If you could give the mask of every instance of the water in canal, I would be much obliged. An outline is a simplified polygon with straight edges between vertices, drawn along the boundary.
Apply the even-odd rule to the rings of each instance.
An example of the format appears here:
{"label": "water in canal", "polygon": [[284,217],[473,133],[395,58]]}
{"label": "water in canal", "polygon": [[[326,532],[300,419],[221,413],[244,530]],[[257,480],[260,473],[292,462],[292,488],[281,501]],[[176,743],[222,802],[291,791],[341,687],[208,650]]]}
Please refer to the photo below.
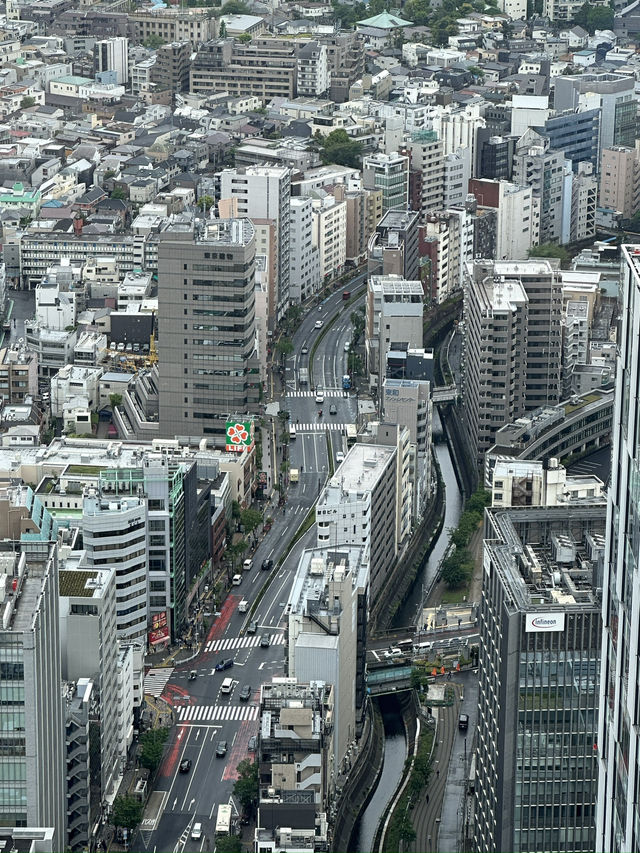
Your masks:
{"label": "water in canal", "polygon": [[397,787],[406,757],[406,737],[401,715],[395,697],[383,697],[380,701],[380,708],[382,712],[385,732],[384,761],[379,783],[356,828],[350,850],[360,853],[373,853],[372,846],[380,817]]}

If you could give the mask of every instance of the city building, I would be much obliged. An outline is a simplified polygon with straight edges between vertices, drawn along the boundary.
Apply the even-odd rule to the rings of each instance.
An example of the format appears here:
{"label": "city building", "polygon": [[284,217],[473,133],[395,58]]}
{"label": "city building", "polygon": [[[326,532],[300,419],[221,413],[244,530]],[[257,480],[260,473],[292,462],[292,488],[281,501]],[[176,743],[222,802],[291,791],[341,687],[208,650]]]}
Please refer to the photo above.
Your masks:
{"label": "city building", "polygon": [[571,110],[600,108],[599,156],[603,150],[617,146],[635,147],[637,131],[636,98],[634,90],[635,78],[629,74],[609,72],[588,72],[578,75],[560,75],[554,79],[554,108],[560,112]]}
{"label": "city building", "polygon": [[599,766],[597,831],[591,848],[604,851],[635,850],[640,842],[640,807],[638,803],[640,755],[640,734],[635,723],[640,692],[637,677],[637,664],[639,653],[636,611],[640,600],[640,577],[637,570],[639,551],[636,533],[638,518],[636,492],[638,453],[635,435],[638,407],[638,374],[637,341],[640,318],[640,254],[636,245],[622,246],[623,280],[621,290],[622,305],[612,438],[613,450],[608,505],[604,573],[601,581],[603,634],[601,656],[599,708],[600,712],[596,754]]}
{"label": "city building", "polygon": [[566,110],[561,113],[555,112],[551,114],[544,124],[544,134],[548,136],[551,148],[563,152],[566,158],[571,160],[573,170],[577,171],[578,163],[590,163],[594,170],[598,170],[598,144],[600,125],[600,109],[595,109]]}
{"label": "city building", "polygon": [[623,219],[631,219],[640,208],[640,153],[637,142],[635,147],[628,148],[621,146],[610,148],[603,148],[600,167],[599,206],[621,215]]}
{"label": "city building", "polygon": [[188,91],[189,87],[192,46],[190,41],[185,41],[170,42],[159,47],[156,52],[156,60],[151,73],[151,78],[159,91],[169,91],[173,94]]}
{"label": "city building", "polygon": [[94,45],[93,53],[94,59],[94,71],[95,75],[113,71],[115,75],[114,83],[128,85],[129,77],[128,38],[116,37],[98,41]]}
{"label": "city building", "polygon": [[398,276],[372,276],[368,279],[365,324],[365,340],[367,364],[371,386],[379,385],[385,374],[386,357],[388,350],[399,349],[403,343],[412,348],[421,348],[423,341],[423,311],[424,291],[420,281],[408,281]]}
{"label": "city building", "polygon": [[151,38],[156,37],[162,39],[163,43],[169,43],[179,41],[189,41],[196,45],[214,38],[216,34],[216,20],[207,9],[184,9],[179,7],[165,6],[156,6],[151,8],[137,9],[128,14],[129,23],[134,27],[137,42],[144,42]]}
{"label": "city building", "polygon": [[333,194],[337,201],[344,201],[346,205],[346,261],[358,266],[367,256],[368,244],[370,237],[382,217],[382,194],[381,190],[372,191],[364,189],[347,189],[344,184],[337,184],[333,190]]}
{"label": "city building", "polygon": [[387,210],[376,226],[375,230],[370,236],[368,246],[368,273],[382,276],[395,275],[407,280],[415,281],[420,278],[418,239],[418,231],[419,213],[408,210]]}
{"label": "city building", "polygon": [[92,680],[82,677],[78,682],[64,682],[63,689],[65,708],[65,748],[66,752],[65,771],[67,783],[67,812],[68,826],[67,845],[72,850],[84,850],[89,846],[96,819],[100,820],[100,811],[96,812],[95,805],[92,801],[92,780],[99,772],[100,746],[92,743],[92,722],[97,703],[94,694]]}
{"label": "city building", "polygon": [[396,487],[397,447],[358,443],[354,445],[320,494],[317,505],[317,548],[334,548],[345,545],[358,545],[365,549],[363,560],[369,564],[369,595],[371,603],[375,602],[394,564],[397,552],[397,502],[403,500]]}
{"label": "city building", "polygon": [[300,303],[305,301],[320,289],[321,276],[318,249],[313,240],[313,206],[312,199],[307,197],[292,197],[290,201],[290,249],[289,256],[290,264],[289,287],[289,296],[292,303]]}
{"label": "city building", "polygon": [[245,217],[263,222],[272,221],[274,225],[277,253],[275,259],[277,274],[273,304],[269,303],[269,329],[273,330],[274,324],[280,321],[286,312],[289,302],[290,231],[291,169],[280,166],[252,166],[223,170],[220,175],[220,201],[231,199],[237,201],[237,207],[234,215],[240,218]]}
{"label": "city building", "polygon": [[563,238],[563,218],[565,199],[565,190],[564,173],[565,157],[563,152],[550,149],[548,138],[529,129],[517,141],[514,157],[513,182],[519,186],[531,186],[533,197],[539,201],[539,227],[538,240],[540,244],[565,242]]}
{"label": "city building", "polygon": [[348,748],[355,739],[361,725],[365,708],[366,692],[365,682],[368,586],[368,563],[363,561],[363,547],[342,545],[335,548],[314,548],[302,552],[285,611],[287,618],[287,674],[299,681],[320,680],[333,685],[334,697],[332,764],[328,769],[330,775],[329,792],[333,796],[336,778],[344,769]]}
{"label": "city building", "polygon": [[338,201],[333,195],[328,195],[321,199],[312,199],[312,245],[317,249],[321,284],[342,274],[346,260],[346,234],[347,206],[346,201]]}
{"label": "city building", "polygon": [[368,190],[382,190],[382,208],[383,214],[390,210],[397,210],[406,211],[408,207],[409,195],[409,158],[403,155],[395,154],[374,153],[363,157],[363,186]]}
{"label": "city building", "polygon": [[427,214],[423,231],[423,241],[430,244],[428,254],[431,260],[431,295],[439,303],[444,302],[462,287],[464,265],[474,257],[474,222],[464,206],[460,208],[434,212]]}
{"label": "city building", "polygon": [[540,461],[528,461],[497,459],[493,469],[492,492],[492,507],[566,506],[577,501],[582,503],[586,500],[597,499],[604,500],[604,483],[595,475],[569,476],[565,467],[559,464],[557,459],[551,457],[546,464]]}
{"label": "city building", "polygon": [[310,41],[299,49],[297,56],[297,96],[302,97],[324,97],[330,88],[331,78],[327,46],[317,41]]}
{"label": "city building", "polygon": [[444,202],[444,158],[443,145],[437,134],[431,130],[422,130],[413,132],[407,146],[410,157],[411,175],[415,174],[417,181],[412,198],[416,197],[413,207],[419,210],[422,221],[432,211],[441,209]]}
{"label": "city building", "polygon": [[519,186],[504,180],[470,179],[470,191],[476,198],[478,205],[497,209],[495,258],[502,260],[527,260],[529,249],[539,243],[539,199],[534,196],[534,187],[525,185]]}
{"label": "city building", "polygon": [[11,346],[0,349],[0,398],[6,403],[23,403],[26,396],[35,396],[38,391],[38,363],[37,356],[22,344],[18,343]]}
{"label": "city building", "polygon": [[569,242],[576,243],[595,238],[596,234],[596,218],[598,202],[598,181],[594,174],[592,164],[588,162],[579,162],[576,170],[566,176],[570,185],[571,200],[570,219]]}
{"label": "city building", "polygon": [[562,288],[560,272],[556,262],[540,260],[521,262],[497,261],[477,261],[467,264],[465,290],[465,371],[463,377],[463,398],[467,433],[478,462],[482,466],[484,454],[493,444],[496,431],[502,426],[543,405],[554,405],[559,402],[561,389],[561,324]]}
{"label": "city building", "polygon": [[[213,438],[218,447],[225,443],[227,417],[254,410],[259,400],[259,382],[255,339],[254,286],[255,230],[247,218],[203,222],[199,220],[185,228],[167,229],[159,246],[161,268],[158,284],[158,327],[163,349],[162,376],[159,401],[160,431],[167,437],[185,436],[199,442],[203,435]],[[175,322],[177,316],[183,316],[185,329]]]}
{"label": "city building", "polygon": [[479,851],[528,850],[549,851],[596,851],[595,816],[598,782],[596,739],[600,702],[601,601],[598,574],[603,554],[606,507],[603,499],[596,498],[574,506],[491,508],[485,514],[483,587],[480,620],[479,685],[473,848]]}
{"label": "city building", "polygon": [[58,608],[58,583],[57,546],[48,542],[34,542],[16,549],[10,541],[0,555],[3,622],[0,632],[0,651],[7,693],[4,708],[7,724],[0,764],[11,794],[0,806],[0,819],[4,824],[53,828],[53,850],[64,850],[67,843],[67,792]]}

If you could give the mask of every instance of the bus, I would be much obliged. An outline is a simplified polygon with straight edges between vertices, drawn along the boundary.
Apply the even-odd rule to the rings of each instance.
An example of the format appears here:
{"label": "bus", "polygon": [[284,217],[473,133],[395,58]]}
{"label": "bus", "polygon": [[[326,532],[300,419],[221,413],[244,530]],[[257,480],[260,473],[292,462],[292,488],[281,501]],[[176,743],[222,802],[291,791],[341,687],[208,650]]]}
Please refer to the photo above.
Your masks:
{"label": "bus", "polygon": [[357,439],[357,429],[355,424],[346,424],[345,430],[347,445],[349,447],[356,443]]}
{"label": "bus", "polygon": [[221,804],[218,808],[216,823],[216,835],[229,835],[231,830],[231,824],[232,812],[231,805],[227,804]]}

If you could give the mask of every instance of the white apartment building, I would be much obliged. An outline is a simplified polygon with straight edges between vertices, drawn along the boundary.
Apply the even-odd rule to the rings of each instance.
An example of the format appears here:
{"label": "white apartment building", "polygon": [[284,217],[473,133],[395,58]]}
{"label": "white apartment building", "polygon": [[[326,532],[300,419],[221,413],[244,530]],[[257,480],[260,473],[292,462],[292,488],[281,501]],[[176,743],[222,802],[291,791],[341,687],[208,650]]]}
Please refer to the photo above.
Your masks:
{"label": "white apartment building", "polygon": [[59,370],[50,380],[51,406],[51,416],[58,418],[63,418],[65,405],[73,398],[81,398],[85,401],[84,405],[92,411],[96,411],[99,407],[99,387],[102,374],[102,368],[94,367],[80,367],[69,364]]}
{"label": "white apartment building", "polygon": [[346,260],[346,230],[347,208],[346,201],[338,201],[332,196],[327,196],[322,199],[314,199],[312,203],[312,244],[317,249],[318,255],[319,270],[321,283],[340,274],[344,267]]}
{"label": "white apartment building", "polygon": [[386,355],[392,344],[404,343],[413,348],[421,348],[423,343],[423,328],[422,324],[424,291],[420,281],[407,281],[398,276],[371,276],[368,281],[365,324],[365,344],[370,383],[372,387],[380,384],[385,371]]}
{"label": "white apartment building", "polygon": [[293,197],[290,202],[290,223],[291,227],[290,248],[290,298],[292,302],[299,303],[304,301],[319,290],[321,279],[319,254],[318,247],[314,243],[314,220],[312,199],[304,197]]}
{"label": "white apartment building", "polygon": [[473,176],[475,170],[477,135],[478,129],[486,126],[485,120],[481,113],[484,102],[479,101],[462,107],[452,104],[439,108],[434,112],[431,122],[431,128],[436,134],[442,145],[444,155],[453,153],[459,149],[468,149],[472,173]]}
{"label": "white apartment building", "polygon": [[128,37],[115,37],[95,42],[94,48],[94,69],[95,73],[110,71],[116,72],[116,83],[122,85],[127,85],[129,80]]}
{"label": "white apartment building", "polygon": [[470,150],[460,148],[444,157],[443,194],[443,204],[446,209],[454,206],[464,206],[467,195],[471,173]]}
{"label": "white apartment building", "polygon": [[322,97],[328,92],[331,82],[331,70],[328,57],[328,50],[326,45],[316,41],[310,41],[297,52],[297,93],[299,97]]}
{"label": "white apartment building", "polygon": [[557,459],[549,458],[547,466],[542,461],[498,459],[493,470],[492,493],[492,507],[543,506],[567,505],[574,501],[601,500],[603,496],[604,484],[598,477],[592,475],[580,476],[568,476],[565,467],[559,464]]}
{"label": "white apartment building", "polygon": [[152,88],[153,76],[153,69],[156,63],[157,56],[152,57],[141,61],[131,67],[131,84],[132,94],[137,95],[147,92]]}
{"label": "white apartment building", "polygon": [[462,287],[464,266],[466,262],[473,259],[474,237],[474,220],[467,212],[465,207],[450,209],[427,215],[425,226],[425,237],[437,241],[437,261],[432,267],[433,280],[438,303],[442,303]]}
{"label": "white apartment building", "polygon": [[521,186],[505,181],[500,181],[497,214],[496,259],[527,260],[530,248],[538,244],[539,203],[534,197],[532,186]]}
{"label": "white apartment building", "polygon": [[117,570],[116,582],[117,634],[119,639],[145,642],[148,618],[147,551],[147,529],[145,500],[137,497],[125,498],[102,498],[94,491],[83,499],[82,530],[88,565],[93,568],[116,566]]}
{"label": "white apartment building", "polygon": [[444,176],[445,170],[443,145],[437,134],[430,129],[413,134],[408,145],[411,161],[411,168],[421,171],[421,191],[420,210],[422,221],[431,212],[442,208],[444,201]]}

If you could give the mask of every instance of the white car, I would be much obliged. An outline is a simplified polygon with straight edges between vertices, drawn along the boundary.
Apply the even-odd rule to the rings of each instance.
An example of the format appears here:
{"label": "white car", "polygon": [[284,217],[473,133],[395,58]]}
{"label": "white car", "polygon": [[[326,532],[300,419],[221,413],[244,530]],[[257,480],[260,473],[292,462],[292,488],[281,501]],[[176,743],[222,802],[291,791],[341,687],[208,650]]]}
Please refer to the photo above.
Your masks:
{"label": "white car", "polygon": [[396,658],[402,656],[403,653],[401,649],[397,648],[392,648],[387,650],[383,653],[383,657],[387,659]]}
{"label": "white car", "polygon": [[345,457],[345,455],[342,451],[338,451],[336,454],[336,463],[338,464],[343,462]]}
{"label": "white car", "polygon": [[348,341],[346,341],[344,345],[344,352],[346,352],[348,353],[350,349],[350,342]]}
{"label": "white car", "polygon": [[316,404],[323,404],[324,402],[324,394],[321,392],[316,392],[315,401]]}
{"label": "white car", "polygon": [[192,829],[191,836],[192,840],[199,840],[202,836],[202,824],[198,822],[194,824]]}
{"label": "white car", "polygon": [[321,329],[323,325],[323,321],[321,320],[317,320],[315,323],[315,328],[317,329]]}

